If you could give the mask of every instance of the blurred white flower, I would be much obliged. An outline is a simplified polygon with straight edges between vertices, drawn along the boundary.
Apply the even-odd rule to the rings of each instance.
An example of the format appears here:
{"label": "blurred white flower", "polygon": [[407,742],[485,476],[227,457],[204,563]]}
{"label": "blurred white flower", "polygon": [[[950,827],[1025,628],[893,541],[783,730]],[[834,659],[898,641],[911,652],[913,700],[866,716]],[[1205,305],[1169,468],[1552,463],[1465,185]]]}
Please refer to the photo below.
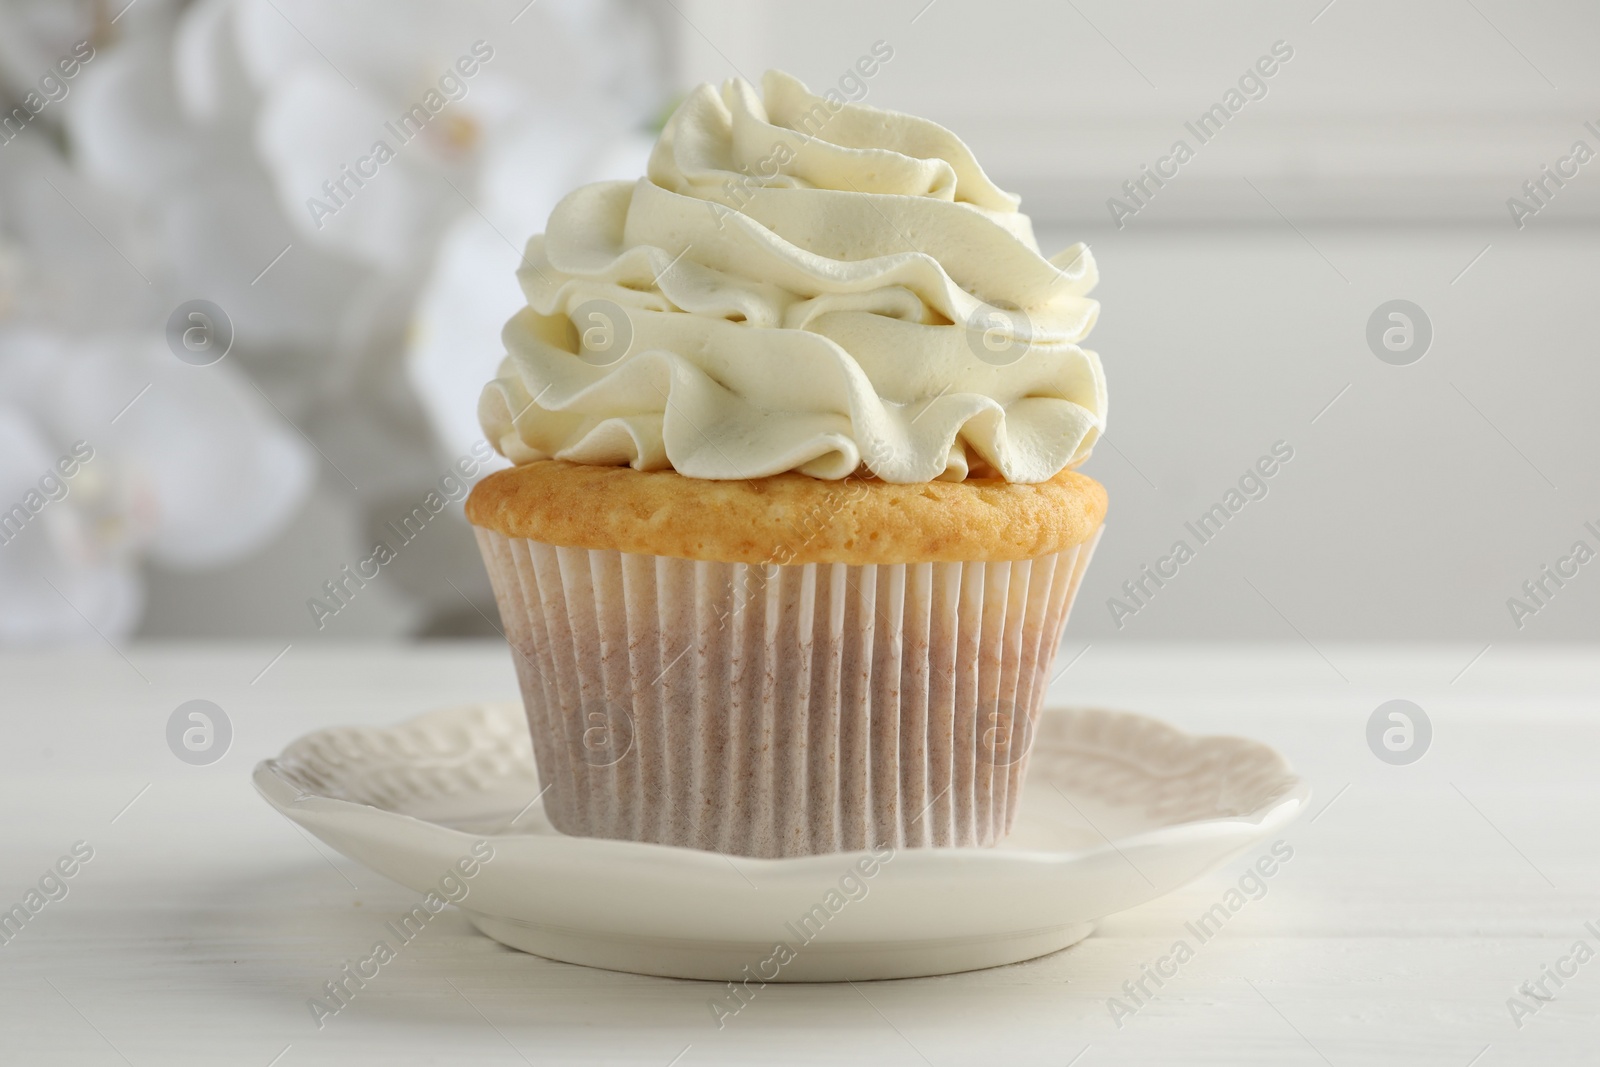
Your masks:
{"label": "blurred white flower", "polygon": [[[52,348],[61,366],[146,367],[159,356],[171,401],[234,414],[227,425],[176,407],[134,441],[106,435],[106,507],[80,516],[88,491],[45,509],[53,524],[26,535],[51,547],[51,566],[78,568],[59,591],[107,631],[125,632],[137,615],[137,584],[125,582],[138,556],[191,565],[246,550],[229,537],[275,529],[303,493],[306,449],[264,396],[323,452],[321,506],[373,527],[386,505],[428,486],[476,433],[476,395],[500,359],[499,327],[520,303],[514,273],[524,243],[567,189],[615,172],[617,156],[638,157],[638,131],[661,110],[663,78],[650,0],[340,0],[143,0],[124,11],[122,0],[50,5],[58,0],[0,0],[0,27],[25,26],[28,48],[0,46],[0,81],[91,24],[97,51],[57,107],[73,172],[58,173],[55,137],[36,130],[0,148],[0,189],[27,257],[14,304],[29,308],[28,327],[0,337],[0,353]],[[158,334],[174,306],[197,297],[219,304],[234,324],[234,348],[223,365],[192,369],[167,354]],[[36,399],[12,401],[6,440],[22,441],[0,463],[6,486],[30,484],[28,471],[70,429],[42,422]],[[253,471],[259,498],[232,501],[215,472],[229,466]],[[106,401],[128,384],[122,373],[81,370],[84,391]],[[20,554],[21,539],[0,548],[0,589],[9,593]],[[243,407],[179,387],[199,381],[241,395]],[[162,387],[158,382],[113,427],[125,433]],[[209,465],[194,466],[205,433],[219,435]],[[49,633],[40,601],[24,628]],[[207,527],[207,500],[228,522]],[[433,589],[408,589],[413,598],[432,604]]]}
{"label": "blurred white flower", "polygon": [[117,198],[107,196],[69,170],[53,142],[30,131],[0,149],[8,166],[0,172],[0,604],[0,644],[128,634],[138,622],[143,598],[142,566],[147,560],[178,569],[216,568],[248,555],[272,540],[301,506],[314,479],[313,452],[228,362],[199,368],[176,359],[161,332],[167,312],[152,279],[160,274]]}
{"label": "blurred white flower", "polygon": [[112,639],[133,629],[142,601],[138,565],[143,558],[176,568],[213,567],[257,550],[276,535],[304,498],[314,473],[308,451],[238,373],[225,364],[197,368],[176,360],[161,336],[134,334],[75,335],[20,326],[0,329],[0,597],[8,607],[0,616],[0,641],[13,642],[87,635],[90,628]]}
{"label": "blurred white flower", "polygon": [[[382,358],[398,364],[405,323],[392,321],[393,292],[413,300],[447,227],[463,216],[495,229],[514,250],[544,222],[548,186],[558,186],[604,154],[659,107],[659,77],[646,20],[632,3],[548,0],[529,6],[511,0],[438,3],[433,0],[200,0],[183,12],[171,36],[152,34],[126,41],[87,73],[68,114],[74,142],[88,174],[141,202],[163,234],[179,291],[212,299],[230,312],[246,345],[315,353],[316,364],[297,363],[296,373],[323,393],[349,386],[350,367],[386,327],[393,335]],[[483,179],[503,163],[520,169],[516,181],[527,195],[486,198]],[[401,119],[421,104],[428,119],[408,142],[395,135]],[[356,171],[380,140],[393,152],[393,161]],[[333,206],[334,214],[316,214],[312,202]],[[369,313],[375,306],[389,313],[374,323]]]}
{"label": "blurred white flower", "polygon": [[361,348],[365,324],[360,321],[373,280],[369,269],[301,242],[279,208],[273,177],[253,144],[252,125],[259,98],[247,85],[234,86],[232,96],[213,86],[212,97],[229,100],[233,107],[200,109],[185,97],[181,87],[198,79],[188,68],[209,63],[239,79],[241,60],[229,35],[201,41],[197,34],[233,5],[201,3],[186,9],[176,28],[132,34],[89,64],[67,103],[67,122],[77,167],[102,190],[120,197],[160,255],[171,303],[202,296],[227,309],[245,350],[267,354],[283,377],[295,380],[308,395],[327,389]]}

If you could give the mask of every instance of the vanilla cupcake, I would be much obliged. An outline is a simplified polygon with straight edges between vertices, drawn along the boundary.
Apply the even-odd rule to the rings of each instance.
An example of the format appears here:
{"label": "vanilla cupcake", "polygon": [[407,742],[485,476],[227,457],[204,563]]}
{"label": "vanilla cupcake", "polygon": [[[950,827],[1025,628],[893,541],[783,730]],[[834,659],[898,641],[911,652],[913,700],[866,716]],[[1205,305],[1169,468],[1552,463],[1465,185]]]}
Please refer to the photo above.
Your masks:
{"label": "vanilla cupcake", "polygon": [[926,120],[813,96],[791,77],[769,72],[760,95],[742,80],[695,90],[666,125],[643,180],[589,185],[566,197],[528,247],[520,277],[529,305],[505,327],[508,356],[479,406],[487,439],[517,465],[481,481],[467,502],[514,652],[550,819],[563,832],[771,857],[890,846],[991,846],[1011,828],[1055,649],[1107,507],[1102,487],[1076,471],[1105,423],[1106,393],[1098,356],[1078,346],[1096,318],[1094,261],[1082,245],[1045,259],[1015,198],[995,187],[956,136]]}

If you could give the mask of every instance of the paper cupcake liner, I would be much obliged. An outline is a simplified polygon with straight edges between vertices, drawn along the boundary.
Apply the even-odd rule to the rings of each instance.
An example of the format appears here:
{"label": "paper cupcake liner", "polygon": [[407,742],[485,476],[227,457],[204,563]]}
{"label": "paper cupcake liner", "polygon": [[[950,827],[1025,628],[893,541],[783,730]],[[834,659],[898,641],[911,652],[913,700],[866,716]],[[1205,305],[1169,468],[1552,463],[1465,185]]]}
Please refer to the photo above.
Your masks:
{"label": "paper cupcake liner", "polygon": [[1015,821],[1033,730],[1067,614],[1097,540],[1029,561],[882,565],[746,565],[550,546],[475,529],[515,657],[549,819],[562,833],[676,845],[745,856],[784,857],[873,847],[990,846],[1003,837]]}

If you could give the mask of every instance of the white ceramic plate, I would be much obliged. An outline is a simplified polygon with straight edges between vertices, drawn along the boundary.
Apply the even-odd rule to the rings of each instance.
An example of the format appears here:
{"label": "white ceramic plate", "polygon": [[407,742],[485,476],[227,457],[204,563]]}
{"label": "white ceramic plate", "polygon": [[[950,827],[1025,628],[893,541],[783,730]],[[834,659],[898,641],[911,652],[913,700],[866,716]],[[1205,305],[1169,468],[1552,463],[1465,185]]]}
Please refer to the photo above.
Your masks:
{"label": "white ceramic plate", "polygon": [[561,961],[648,974],[734,981],[845,981],[941,974],[1016,962],[1059,950],[1088,935],[1093,921],[1173,891],[1280,830],[1302,812],[1311,792],[1271,747],[1236,737],[1193,737],[1150,718],[1105,710],[1047,709],[1036,732],[1022,810],[1014,833],[996,849],[900,849],[783,859],[750,859],[666,846],[563,836],[544,818],[525,720],[516,704],[479,704],[432,712],[389,729],[337,728],[309,734],[255,769],[254,782],[270,804],[343,854],[414,890],[453,898],[482,933],[511,946]]}

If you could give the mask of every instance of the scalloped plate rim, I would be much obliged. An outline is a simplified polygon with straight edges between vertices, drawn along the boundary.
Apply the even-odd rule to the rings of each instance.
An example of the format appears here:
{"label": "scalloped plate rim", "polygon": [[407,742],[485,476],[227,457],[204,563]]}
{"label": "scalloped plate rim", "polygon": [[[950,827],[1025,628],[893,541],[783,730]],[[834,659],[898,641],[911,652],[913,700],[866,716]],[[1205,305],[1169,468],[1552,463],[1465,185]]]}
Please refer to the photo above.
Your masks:
{"label": "scalloped plate rim", "polygon": [[[257,791],[279,811],[313,811],[330,816],[355,812],[420,826],[470,842],[487,836],[504,843],[528,842],[555,848],[573,847],[614,852],[617,858],[654,856],[675,864],[709,864],[731,860],[752,870],[775,872],[816,865],[819,860],[833,861],[835,857],[865,854],[866,849],[799,857],[771,858],[740,856],[657,843],[567,836],[558,832],[475,834],[416,816],[361,802],[309,793],[288,778],[279,763],[283,753],[323,733],[352,729],[389,734],[433,719],[446,720],[474,708],[513,702],[482,701],[431,709],[389,726],[327,727],[296,737],[278,757],[263,759],[253,768],[252,779]],[[1070,866],[1092,857],[1130,848],[1161,847],[1172,837],[1224,834],[1233,829],[1248,830],[1252,837],[1289,822],[1309,803],[1313,790],[1278,751],[1260,740],[1229,734],[1192,734],[1153,716],[1116,709],[1051,705],[1040,716],[1064,711],[1091,712],[1130,721],[1189,742],[1248,746],[1272,757],[1289,783],[1276,797],[1249,813],[1167,824],[1079,850],[1005,849],[970,847],[901,850],[902,857],[933,856],[936,861],[971,857],[991,866],[1009,860],[1025,866]],[[291,799],[273,800],[280,789],[296,795]]]}

